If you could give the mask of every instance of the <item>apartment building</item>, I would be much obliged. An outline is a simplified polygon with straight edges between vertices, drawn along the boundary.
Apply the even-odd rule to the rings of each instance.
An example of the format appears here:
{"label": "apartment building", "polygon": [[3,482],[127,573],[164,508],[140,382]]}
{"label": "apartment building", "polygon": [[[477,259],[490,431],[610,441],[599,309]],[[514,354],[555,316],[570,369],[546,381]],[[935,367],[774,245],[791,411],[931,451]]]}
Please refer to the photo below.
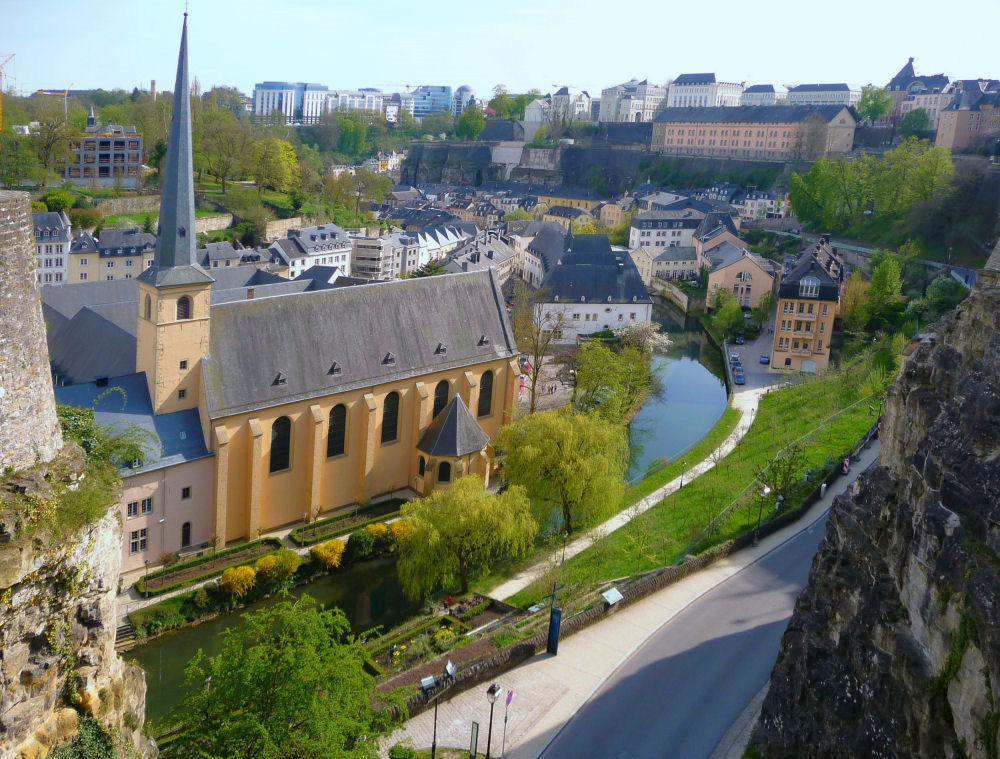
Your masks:
{"label": "apartment building", "polygon": [[783,92],[779,94],[771,84],[763,85],[752,85],[743,90],[740,97],[739,105],[744,106],[773,105],[784,102],[787,93]]}
{"label": "apartment building", "polygon": [[[908,111],[925,105],[918,106],[911,102],[910,106],[904,109],[904,103],[909,95],[914,95],[920,92],[931,93],[936,90],[941,93],[949,86],[949,78],[943,74],[917,76],[915,72],[913,57],[909,57],[908,61],[889,82],[886,87],[893,101],[892,105],[886,119],[890,124],[897,125]],[[946,101],[938,105],[938,113],[952,99],[948,97]],[[934,122],[936,128],[936,118]]]}
{"label": "apartment building", "polygon": [[956,83],[958,90],[949,104],[941,110],[935,140],[936,144],[954,150],[964,149],[983,139],[1000,133],[1000,81],[982,79],[984,80],[962,80]]}
{"label": "apartment building", "polygon": [[287,237],[276,240],[269,248],[272,264],[287,265],[289,278],[293,279],[314,265],[330,266],[339,268],[342,275],[351,276],[352,242],[345,230],[333,224],[326,224],[317,226],[288,230]]}
{"label": "apartment building", "polygon": [[118,186],[126,188],[136,189],[140,186],[143,155],[143,138],[134,126],[126,126],[109,123],[102,126],[96,118],[92,106],[84,132],[80,139],[69,141],[70,154],[61,171],[63,178],[73,184],[106,187]]}
{"label": "apartment building", "polygon": [[899,103],[899,117],[901,121],[908,113],[919,109],[924,111],[928,117],[928,130],[936,131],[939,121],[941,111],[951,103],[957,90],[949,82],[949,78],[943,74],[923,78],[913,82]]}
{"label": "apartment building", "polygon": [[36,280],[39,284],[62,284],[68,281],[68,266],[72,241],[72,225],[64,211],[57,212],[32,212],[37,261]]}
{"label": "apartment building", "polygon": [[790,266],[778,287],[777,310],[771,361],[771,368],[811,373],[821,372],[828,367],[834,320],[838,312],[843,268],[839,257],[830,249],[817,249],[800,255],[799,260]]}
{"label": "apartment building", "polygon": [[633,79],[627,82],[602,90],[598,116],[599,122],[648,122],[652,120],[657,110],[667,95],[667,88],[649,83],[647,79],[641,80]]}
{"label": "apartment building", "polygon": [[710,266],[708,281],[709,304],[713,293],[719,291],[730,292],[740,305],[746,308],[752,308],[758,305],[762,297],[773,291],[776,278],[776,271],[772,263],[745,248],[742,244],[738,245],[726,241],[712,249],[707,256]]}
{"label": "apartment building", "polygon": [[785,105],[810,105],[815,106],[838,105],[847,107],[854,106],[860,101],[861,91],[852,89],[845,83],[830,83],[826,84],[801,84],[789,88],[785,98]]}
{"label": "apartment building", "polygon": [[587,91],[577,91],[565,86],[558,89],[550,98],[550,113],[564,120],[573,121],[591,121],[591,99]]}
{"label": "apartment building", "polygon": [[652,149],[670,155],[697,155],[782,160],[819,157],[823,155],[845,153],[852,149],[857,120],[846,106],[775,105],[769,106],[666,108],[658,115],[653,126]]}
{"label": "apartment building", "polygon": [[670,83],[667,95],[667,108],[698,107],[731,107],[740,105],[740,99],[745,83],[719,82],[714,73],[681,74]]}
{"label": "apartment building", "polygon": [[288,122],[307,124],[316,123],[328,109],[327,104],[328,86],[302,82],[263,82],[255,84],[253,99],[253,115],[261,117],[268,117],[274,112],[281,112]]}

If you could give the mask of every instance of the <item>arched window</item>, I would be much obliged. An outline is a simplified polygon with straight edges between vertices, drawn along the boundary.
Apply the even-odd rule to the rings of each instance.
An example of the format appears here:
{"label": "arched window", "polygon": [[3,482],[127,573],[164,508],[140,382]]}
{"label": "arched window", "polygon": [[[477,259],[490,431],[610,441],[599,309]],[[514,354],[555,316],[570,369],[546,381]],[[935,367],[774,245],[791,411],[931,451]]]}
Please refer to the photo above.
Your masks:
{"label": "arched window", "polygon": [[328,457],[343,455],[345,450],[347,411],[343,404],[338,404],[330,411],[329,418],[327,452]]}
{"label": "arched window", "polygon": [[144,307],[144,318],[147,320],[151,320],[151,298],[148,294],[145,296]]}
{"label": "arched window", "polygon": [[443,461],[439,463],[438,470],[438,482],[449,482],[451,478],[451,463]]}
{"label": "arched window", "polygon": [[291,421],[287,416],[281,416],[272,423],[271,434],[269,472],[273,473],[288,469],[290,464]]}
{"label": "arched window", "polygon": [[478,417],[485,417],[490,415],[492,410],[492,401],[493,393],[494,375],[491,370],[487,370],[480,378],[480,388],[477,413]]}
{"label": "arched window", "polygon": [[188,547],[191,543],[191,522],[184,522],[182,526],[181,541],[181,547]]}
{"label": "arched window", "polygon": [[382,444],[396,441],[398,432],[399,396],[397,392],[393,391],[385,396],[383,408],[381,439]]}
{"label": "arched window", "polygon": [[186,296],[181,296],[177,302],[176,311],[177,319],[180,320],[191,319],[191,314],[192,306],[190,297]]}
{"label": "arched window", "polygon": [[426,469],[426,462],[423,456],[418,456],[418,475],[422,477],[425,475]]}
{"label": "arched window", "polygon": [[446,406],[448,402],[449,384],[447,380],[441,380],[436,386],[434,392],[434,397],[432,415],[432,419],[436,417]]}

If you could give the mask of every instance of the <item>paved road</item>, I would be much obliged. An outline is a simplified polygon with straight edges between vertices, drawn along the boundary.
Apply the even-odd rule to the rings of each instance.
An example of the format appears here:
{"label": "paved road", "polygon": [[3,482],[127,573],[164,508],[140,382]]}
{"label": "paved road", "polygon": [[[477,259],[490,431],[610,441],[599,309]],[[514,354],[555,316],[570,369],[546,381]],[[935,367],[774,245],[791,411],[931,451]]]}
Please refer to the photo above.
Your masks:
{"label": "paved road", "polygon": [[825,517],[697,600],[657,632],[624,663],[567,724],[541,756],[550,759],[566,757],[599,756],[608,759],[707,759],[768,679],[796,599],[804,584],[826,522]]}

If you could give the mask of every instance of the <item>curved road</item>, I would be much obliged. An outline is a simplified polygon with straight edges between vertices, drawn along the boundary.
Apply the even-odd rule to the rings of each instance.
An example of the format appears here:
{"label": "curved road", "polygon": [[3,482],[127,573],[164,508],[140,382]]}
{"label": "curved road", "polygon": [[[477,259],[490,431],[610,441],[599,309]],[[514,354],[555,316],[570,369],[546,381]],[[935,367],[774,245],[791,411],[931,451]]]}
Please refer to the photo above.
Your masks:
{"label": "curved road", "polygon": [[698,599],[650,637],[577,712],[539,756],[549,759],[594,756],[610,759],[710,759],[723,738],[767,682],[796,599],[805,584],[813,557],[825,529],[826,513],[820,520]]}

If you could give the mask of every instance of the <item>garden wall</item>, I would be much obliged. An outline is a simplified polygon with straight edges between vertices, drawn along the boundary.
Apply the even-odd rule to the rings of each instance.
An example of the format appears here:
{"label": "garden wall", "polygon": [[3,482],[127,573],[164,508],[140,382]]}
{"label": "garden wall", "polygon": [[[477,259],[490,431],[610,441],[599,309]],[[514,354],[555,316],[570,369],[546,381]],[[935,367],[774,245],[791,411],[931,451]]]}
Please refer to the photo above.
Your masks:
{"label": "garden wall", "polygon": [[152,195],[136,196],[106,199],[98,202],[95,207],[104,216],[113,216],[158,211],[160,206],[160,195]]}

